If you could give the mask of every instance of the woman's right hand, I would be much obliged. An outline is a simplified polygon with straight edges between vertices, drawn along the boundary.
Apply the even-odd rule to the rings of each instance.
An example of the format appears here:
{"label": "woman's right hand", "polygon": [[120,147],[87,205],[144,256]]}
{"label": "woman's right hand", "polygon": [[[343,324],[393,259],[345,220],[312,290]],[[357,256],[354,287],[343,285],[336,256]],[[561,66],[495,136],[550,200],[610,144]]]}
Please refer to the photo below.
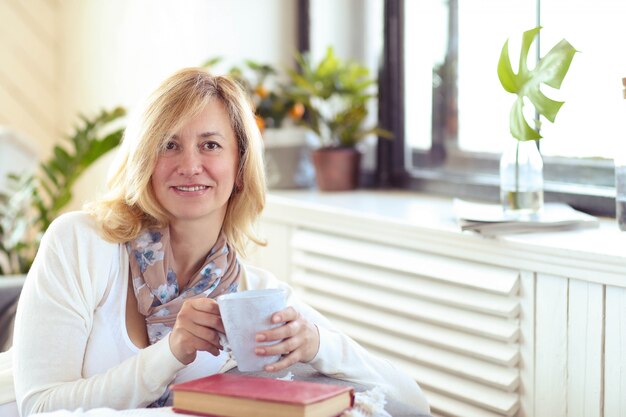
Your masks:
{"label": "woman's right hand", "polygon": [[181,309],[178,314],[172,331],[169,337],[170,348],[175,357],[182,363],[186,365],[194,361],[198,351],[206,351],[215,356],[219,355],[221,348],[219,333],[224,333],[224,329],[217,302],[213,299],[209,298],[196,298],[185,300]]}

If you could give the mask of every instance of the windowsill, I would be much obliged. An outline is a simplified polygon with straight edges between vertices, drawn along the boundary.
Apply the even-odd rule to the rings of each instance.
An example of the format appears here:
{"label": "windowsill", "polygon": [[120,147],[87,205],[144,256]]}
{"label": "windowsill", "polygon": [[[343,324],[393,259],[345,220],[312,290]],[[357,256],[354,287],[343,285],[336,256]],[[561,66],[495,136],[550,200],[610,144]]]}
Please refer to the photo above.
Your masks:
{"label": "windowsill", "polygon": [[[431,193],[454,196],[466,199],[474,199],[495,202],[499,200],[499,174],[495,173],[491,174],[469,174],[465,172],[442,169],[416,169],[411,172],[408,182],[408,190],[412,189],[419,193]],[[576,208],[589,213],[612,217],[615,213],[615,186],[601,186],[563,182],[544,178],[544,192],[546,200],[563,202],[571,205]]]}
{"label": "windowsill", "polygon": [[[492,201],[499,201],[499,155],[455,150],[446,148],[445,162],[432,164],[433,157],[423,153],[415,152],[413,162],[414,168],[409,170],[407,188],[418,192]],[[615,216],[614,161],[588,158],[571,158],[544,156],[544,192],[547,200],[564,202],[586,212],[604,216]]]}
{"label": "windowsill", "polygon": [[494,238],[486,238],[471,232],[461,232],[455,221],[452,209],[452,198],[442,197],[405,191],[361,191],[337,193],[325,193],[313,190],[295,191],[275,190],[270,192],[264,218],[268,220],[325,230],[329,233],[347,234],[388,244],[447,254],[454,257],[478,261],[535,272],[551,274],[605,284],[626,287],[626,233],[621,233],[613,218],[600,218],[600,226],[596,229],[584,229],[568,231],[511,235]]}

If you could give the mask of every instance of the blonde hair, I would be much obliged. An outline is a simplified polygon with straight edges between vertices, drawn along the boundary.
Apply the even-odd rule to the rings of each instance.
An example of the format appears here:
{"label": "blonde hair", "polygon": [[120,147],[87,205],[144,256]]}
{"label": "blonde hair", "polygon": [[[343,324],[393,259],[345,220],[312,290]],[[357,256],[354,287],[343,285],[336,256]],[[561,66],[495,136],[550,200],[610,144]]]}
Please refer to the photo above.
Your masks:
{"label": "blonde hair", "polygon": [[110,242],[123,243],[135,239],[144,228],[163,227],[168,224],[168,214],[155,197],[150,181],[159,154],[168,135],[175,131],[186,121],[200,113],[212,99],[218,99],[223,103],[227,111],[237,142],[239,153],[239,164],[235,188],[230,198],[222,229],[231,245],[241,254],[245,254],[245,247],[251,241],[257,244],[265,245],[254,233],[254,225],[264,207],[266,186],[263,159],[263,143],[249,99],[238,83],[226,76],[214,76],[202,68],[186,68],[175,73],[164,81],[150,97],[142,115],[133,122],[129,123],[115,161],[110,170],[107,184],[109,191],[103,198],[86,206],[87,210],[95,217],[104,238]]}

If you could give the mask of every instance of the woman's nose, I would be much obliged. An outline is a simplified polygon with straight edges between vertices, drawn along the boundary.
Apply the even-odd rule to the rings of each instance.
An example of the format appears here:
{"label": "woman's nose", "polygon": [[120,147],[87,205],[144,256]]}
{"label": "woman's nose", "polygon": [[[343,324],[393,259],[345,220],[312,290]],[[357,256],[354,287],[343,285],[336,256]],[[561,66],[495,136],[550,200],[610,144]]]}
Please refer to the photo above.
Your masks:
{"label": "woman's nose", "polygon": [[185,150],[182,154],[178,164],[177,169],[178,174],[186,176],[197,175],[202,171],[202,166],[200,158],[198,154],[192,150]]}

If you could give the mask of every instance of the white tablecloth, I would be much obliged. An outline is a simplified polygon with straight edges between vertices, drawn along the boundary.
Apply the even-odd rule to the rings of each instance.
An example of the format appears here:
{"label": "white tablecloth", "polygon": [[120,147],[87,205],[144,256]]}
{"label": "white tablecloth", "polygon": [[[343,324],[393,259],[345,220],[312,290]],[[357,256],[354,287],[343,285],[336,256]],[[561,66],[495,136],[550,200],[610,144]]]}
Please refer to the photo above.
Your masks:
{"label": "white tablecloth", "polygon": [[38,417],[162,417],[181,416],[181,414],[175,414],[171,407],[165,407],[163,408],[146,408],[123,410],[116,410],[109,408],[100,408],[84,411],[80,409],[74,411],[62,410],[46,413],[41,413],[32,415]]}

